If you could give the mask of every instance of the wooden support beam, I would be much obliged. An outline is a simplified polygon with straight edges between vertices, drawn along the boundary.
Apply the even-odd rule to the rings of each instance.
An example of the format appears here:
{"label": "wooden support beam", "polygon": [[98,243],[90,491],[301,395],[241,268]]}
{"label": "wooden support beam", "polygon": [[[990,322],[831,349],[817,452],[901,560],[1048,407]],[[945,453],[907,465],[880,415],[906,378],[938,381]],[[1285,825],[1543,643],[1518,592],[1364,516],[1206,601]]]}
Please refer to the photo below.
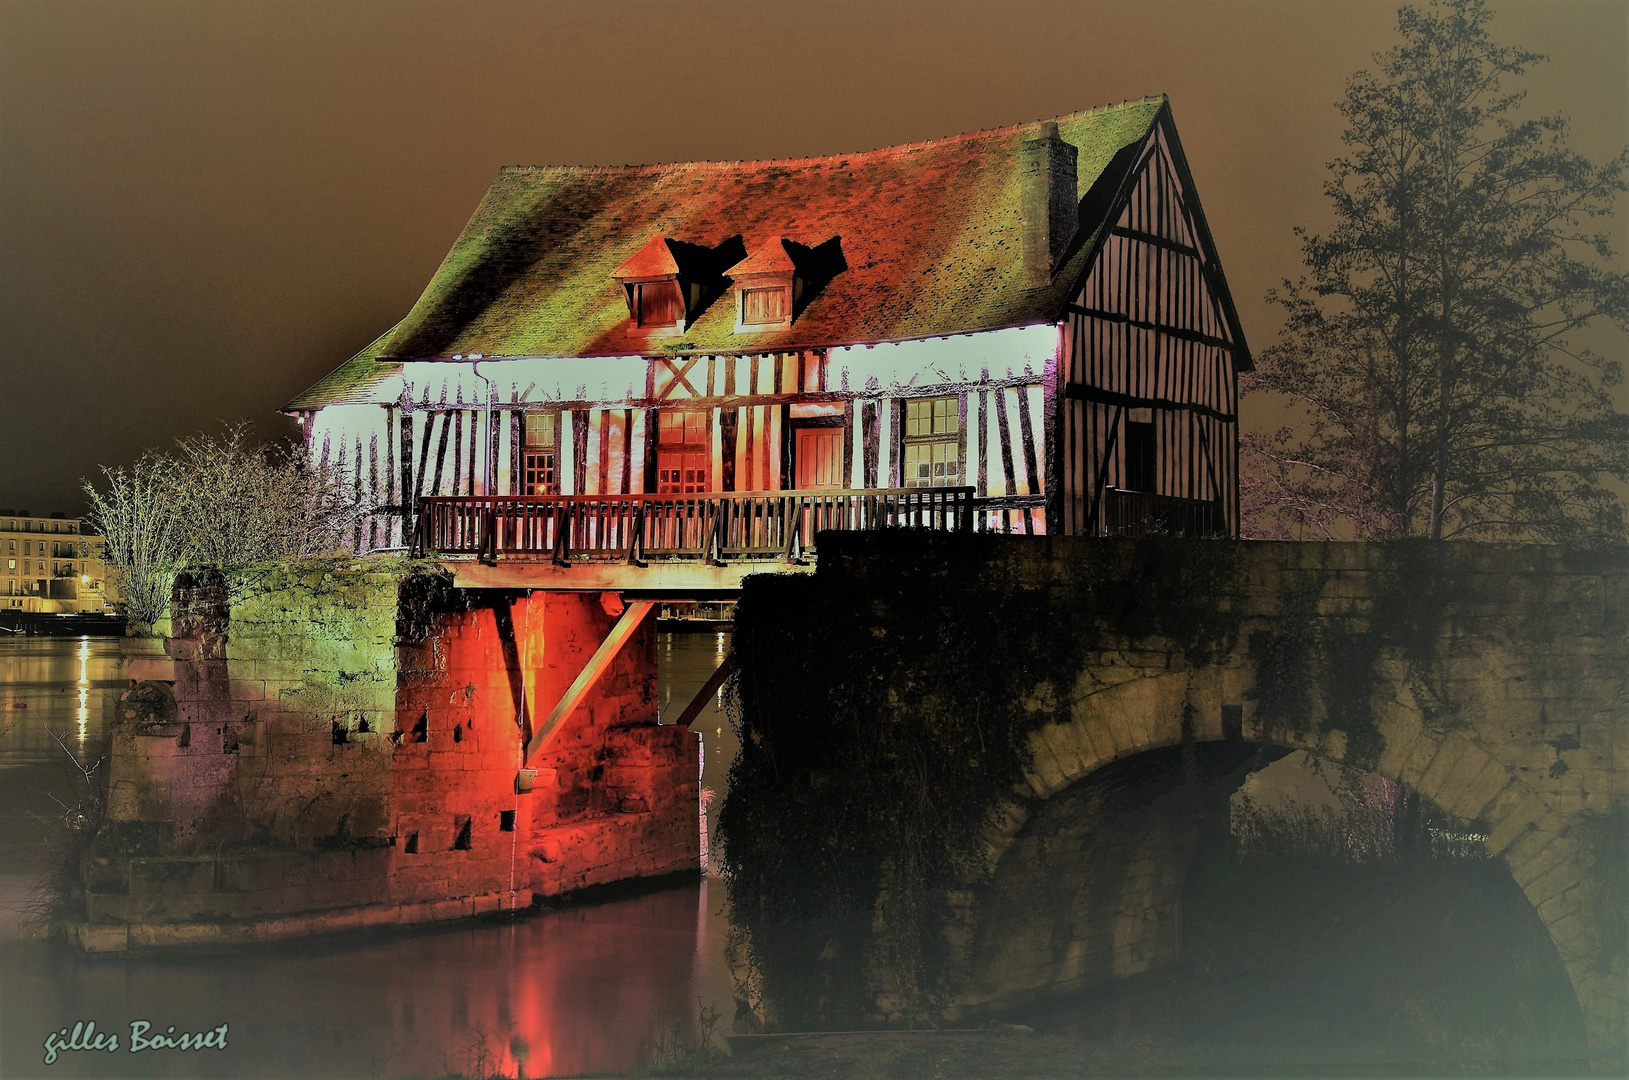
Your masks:
{"label": "wooden support beam", "polygon": [[1076,382],[1070,382],[1065,389],[1066,397],[1115,407],[1146,408],[1189,412],[1225,423],[1236,423],[1237,417],[1197,402],[1163,397],[1147,397],[1115,392]]}
{"label": "wooden support beam", "polygon": [[569,716],[594,687],[621,649],[656,604],[651,600],[631,600],[607,637],[601,644],[538,729],[525,749],[521,767],[543,748],[565,718]]}
{"label": "wooden support beam", "polygon": [[1094,486],[1084,534],[1090,536],[1096,535],[1100,515],[1103,492],[1105,488],[1108,474],[1113,459],[1121,423],[1126,407],[1122,405],[1115,410],[1105,444],[1104,456],[1100,464]]}
{"label": "wooden support beam", "polygon": [[1236,345],[1227,339],[1184,328],[1134,318],[1119,312],[1087,307],[1072,303],[1067,306],[1070,312],[1090,318],[1129,325],[1144,330],[1225,350],[1231,354],[1236,352]]}
{"label": "wooden support beam", "polygon": [[733,670],[733,656],[727,654],[721,664],[683,710],[674,722],[674,726],[688,727],[717,692]]}
{"label": "wooden support beam", "polygon": [[1109,231],[1114,235],[1144,243],[1187,256],[1199,262],[1204,262],[1204,256],[1192,246],[1146,231],[1115,225]]}

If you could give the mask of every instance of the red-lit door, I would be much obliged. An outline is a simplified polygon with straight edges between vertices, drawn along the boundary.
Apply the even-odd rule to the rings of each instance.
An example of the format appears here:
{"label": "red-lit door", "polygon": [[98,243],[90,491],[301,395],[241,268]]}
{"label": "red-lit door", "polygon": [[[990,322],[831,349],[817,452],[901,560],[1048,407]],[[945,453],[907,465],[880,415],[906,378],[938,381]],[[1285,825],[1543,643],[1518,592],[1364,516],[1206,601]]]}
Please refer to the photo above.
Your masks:
{"label": "red-lit door", "polygon": [[[796,429],[795,458],[795,488],[808,491],[842,489],[843,428],[822,428]],[[844,527],[846,516],[839,500],[823,500],[804,508],[801,513],[800,532],[805,545],[812,544],[816,531]]]}
{"label": "red-lit door", "polygon": [[833,428],[798,429],[795,450],[796,488],[802,490],[841,489],[842,441],[843,429]]}

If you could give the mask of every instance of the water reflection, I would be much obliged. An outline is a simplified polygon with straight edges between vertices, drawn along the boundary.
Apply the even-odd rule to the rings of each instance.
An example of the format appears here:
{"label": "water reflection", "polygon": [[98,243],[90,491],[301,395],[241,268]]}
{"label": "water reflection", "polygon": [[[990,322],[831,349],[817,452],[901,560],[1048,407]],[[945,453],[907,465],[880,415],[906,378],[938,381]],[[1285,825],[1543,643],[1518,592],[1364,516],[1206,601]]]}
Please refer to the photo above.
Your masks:
{"label": "water reflection", "polygon": [[82,750],[86,743],[89,718],[89,704],[90,682],[89,677],[90,637],[80,638],[78,653],[77,706],[77,741]]}
{"label": "water reflection", "polygon": [[[730,647],[730,634],[723,632],[678,632],[659,635],[658,667],[660,715],[664,722],[671,722],[679,716],[725,659]],[[727,786],[728,768],[740,745],[724,713],[722,687],[704,707],[690,727],[702,736],[703,838],[704,859],[709,849],[711,826]],[[716,860],[706,859],[709,874],[716,877],[718,868]]]}
{"label": "water reflection", "polygon": [[[88,962],[64,948],[19,937],[18,919],[32,870],[16,857],[37,848],[39,833],[28,812],[50,816],[63,756],[51,733],[67,735],[71,747],[96,750],[127,680],[113,639],[27,638],[0,642],[0,991],[0,1076],[114,1075],[387,1076],[501,1073],[520,1076],[633,1069],[645,1061],[648,1041],[665,1021],[693,1017],[699,1001],[727,1011],[730,1004],[720,889],[705,882],[533,914],[513,923],[475,923],[438,931],[342,936],[210,955]],[[218,1062],[174,1052],[101,1054],[65,1053],[49,1068],[42,1063],[45,1035],[82,1019],[127,1036],[129,1022],[142,1019],[181,1031],[230,1024],[229,1049]],[[662,634],[658,694],[664,716],[676,716],[713,673],[728,647],[727,634]],[[692,727],[703,735],[703,783],[721,792],[735,740],[714,698]]]}
{"label": "water reflection", "polygon": [[[64,734],[83,746],[104,730],[118,696],[127,684],[116,638],[9,637],[0,640],[0,769],[53,764],[61,753],[50,734]],[[21,779],[0,773],[5,780]]]}

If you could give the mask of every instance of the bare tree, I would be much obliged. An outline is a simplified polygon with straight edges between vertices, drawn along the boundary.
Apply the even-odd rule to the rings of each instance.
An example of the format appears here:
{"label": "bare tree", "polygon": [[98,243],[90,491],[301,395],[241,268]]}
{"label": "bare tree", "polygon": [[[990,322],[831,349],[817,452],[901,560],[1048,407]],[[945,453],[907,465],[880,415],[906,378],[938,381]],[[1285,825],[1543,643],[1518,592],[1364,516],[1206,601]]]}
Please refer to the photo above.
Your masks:
{"label": "bare tree", "polygon": [[107,490],[100,490],[87,480],[83,486],[91,505],[90,522],[103,535],[108,569],[133,632],[148,632],[167,608],[174,571],[183,547],[174,508],[177,488],[176,463],[168,457],[149,451],[128,468],[102,468]]}
{"label": "bare tree", "polygon": [[146,453],[128,470],[104,468],[105,492],[87,481],[84,486],[93,508],[89,519],[105,536],[109,567],[122,596],[123,606],[136,633],[148,630],[166,611],[175,570],[184,565],[208,565],[230,570],[270,560],[311,558],[344,553],[355,527],[373,510],[336,469],[311,464],[299,447],[284,440],[255,445],[248,424],[228,425],[220,435],[198,434],[179,441],[174,454]]}
{"label": "bare tree", "polygon": [[347,539],[354,526],[373,509],[360,502],[337,470],[312,464],[298,447],[283,441],[253,446],[247,424],[227,427],[220,436],[196,435],[180,441],[175,458],[178,478],[176,513],[180,519],[186,562],[232,569],[268,560],[327,556],[347,550]]}

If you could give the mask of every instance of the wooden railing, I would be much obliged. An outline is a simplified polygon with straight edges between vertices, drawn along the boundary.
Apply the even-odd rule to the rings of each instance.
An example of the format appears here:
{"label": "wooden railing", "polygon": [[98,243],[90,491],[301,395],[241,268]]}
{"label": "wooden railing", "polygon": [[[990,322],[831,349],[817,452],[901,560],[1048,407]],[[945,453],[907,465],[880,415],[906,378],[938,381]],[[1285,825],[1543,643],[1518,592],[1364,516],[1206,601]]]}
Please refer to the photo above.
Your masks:
{"label": "wooden railing", "polygon": [[1228,528],[1223,506],[1219,501],[1203,501],[1106,487],[1103,493],[1103,530],[1108,535],[1156,535],[1161,534],[1192,537],[1227,536]]}
{"label": "wooden railing", "polygon": [[490,561],[503,556],[547,556],[562,564],[580,559],[621,560],[637,564],[648,559],[700,559],[718,562],[740,559],[798,558],[811,549],[817,531],[913,528],[967,532],[974,528],[974,488],[940,488],[750,492],[743,493],[540,496],[441,496],[420,498],[410,550],[412,554],[474,555]]}

